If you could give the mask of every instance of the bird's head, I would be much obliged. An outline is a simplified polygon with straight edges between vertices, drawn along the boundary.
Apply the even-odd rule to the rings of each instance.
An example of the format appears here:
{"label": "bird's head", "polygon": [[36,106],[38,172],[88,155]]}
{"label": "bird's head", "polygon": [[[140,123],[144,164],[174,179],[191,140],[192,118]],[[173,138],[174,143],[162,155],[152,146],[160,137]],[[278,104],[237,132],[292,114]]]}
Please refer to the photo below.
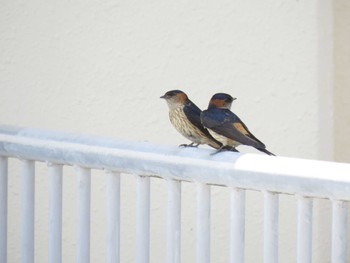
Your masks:
{"label": "bird's head", "polygon": [[231,95],[224,93],[217,93],[213,95],[209,103],[208,109],[209,108],[219,108],[230,109],[233,101],[237,99],[235,97],[234,99]]}
{"label": "bird's head", "polygon": [[177,107],[182,106],[187,102],[188,98],[186,94],[183,91],[179,90],[172,90],[167,92],[162,96],[159,98],[165,99],[170,109],[172,108],[176,108]]}

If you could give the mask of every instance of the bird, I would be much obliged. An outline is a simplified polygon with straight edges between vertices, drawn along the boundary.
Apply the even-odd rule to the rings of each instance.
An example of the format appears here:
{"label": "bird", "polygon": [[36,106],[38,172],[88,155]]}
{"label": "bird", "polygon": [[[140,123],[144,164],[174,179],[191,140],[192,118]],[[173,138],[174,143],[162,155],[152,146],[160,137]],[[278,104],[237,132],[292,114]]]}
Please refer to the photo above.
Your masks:
{"label": "bird", "polygon": [[200,119],[201,110],[193,103],[183,91],[179,90],[170,90],[159,98],[165,99],[169,108],[169,115],[170,121],[177,131],[181,134],[186,138],[192,142],[189,144],[182,144],[179,146],[188,147],[197,147],[201,144],[206,144],[216,149],[222,148],[222,144],[211,136],[207,129],[202,126]]}
{"label": "bird", "polygon": [[234,148],[240,145],[244,145],[251,146],[264,153],[270,155],[274,156],[276,155],[267,150],[265,144],[263,143],[252,134],[240,118],[230,110],[230,106],[235,99],[231,95],[224,93],[217,93],[212,96],[207,110],[202,111],[200,118],[202,124],[216,140],[222,143],[222,147],[212,154],[215,154],[223,150],[228,147]]}

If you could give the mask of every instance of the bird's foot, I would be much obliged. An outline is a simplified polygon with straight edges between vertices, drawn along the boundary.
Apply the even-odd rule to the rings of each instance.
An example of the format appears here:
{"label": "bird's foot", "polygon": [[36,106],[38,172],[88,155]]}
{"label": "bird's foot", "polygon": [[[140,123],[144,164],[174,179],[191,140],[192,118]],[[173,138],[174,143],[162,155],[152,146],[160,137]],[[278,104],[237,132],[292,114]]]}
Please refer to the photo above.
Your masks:
{"label": "bird's foot", "polygon": [[239,152],[235,147],[227,146],[223,147],[224,149],[225,150],[233,152]]}
{"label": "bird's foot", "polygon": [[218,150],[210,154],[213,155],[214,155],[220,152],[227,151],[235,152],[239,152],[235,147],[227,146],[222,146],[218,149],[216,149]]}
{"label": "bird's foot", "polygon": [[220,152],[228,150],[224,148],[226,147],[222,146],[214,152],[209,155],[213,155],[212,156]]}
{"label": "bird's foot", "polygon": [[194,143],[189,143],[191,144],[180,144],[179,147],[197,147],[200,145],[198,144],[195,145]]}

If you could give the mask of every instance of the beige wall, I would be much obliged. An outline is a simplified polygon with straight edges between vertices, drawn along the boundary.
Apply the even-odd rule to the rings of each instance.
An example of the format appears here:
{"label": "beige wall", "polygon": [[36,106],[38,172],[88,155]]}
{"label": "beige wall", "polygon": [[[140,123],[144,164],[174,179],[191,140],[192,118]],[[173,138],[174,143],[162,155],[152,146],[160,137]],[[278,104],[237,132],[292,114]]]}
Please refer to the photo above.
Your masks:
{"label": "beige wall", "polygon": [[350,162],[350,82],[350,2],[345,0],[335,0],[334,3],[334,77],[335,75],[334,84],[334,115],[335,125],[334,129],[335,133],[335,160],[343,162]]}
{"label": "beige wall", "polygon": [[[348,124],[345,109],[349,107],[346,100],[349,63],[344,57],[349,56],[348,36],[349,32],[348,5],[345,0],[335,2],[336,10],[332,13],[331,1],[214,1],[205,3],[152,1],[148,3],[128,1],[64,1],[37,1],[26,2],[13,1],[4,3],[0,11],[0,123],[58,130],[175,145],[186,142],[169,124],[165,102],[158,99],[166,90],[182,88],[199,107],[205,108],[211,95],[216,92],[227,92],[238,98],[232,108],[246,123],[253,133],[278,155],[314,159],[333,159],[334,140],[336,159],[348,161]],[[103,172],[94,171],[92,178],[92,262],[104,262],[104,251],[105,183]],[[227,262],[228,250],[228,190],[213,187],[213,228],[212,255],[216,262]],[[135,192],[134,177],[126,175],[122,177],[122,262],[132,262],[134,252]],[[152,180],[152,230],[151,262],[164,262],[164,237],[166,192],[164,181]],[[36,182],[36,262],[47,262],[47,179],[45,165],[38,164]],[[63,251],[64,262],[72,262],[75,256],[75,183],[74,170],[68,167],[64,178]],[[262,194],[247,192],[247,262],[262,262]],[[10,168],[9,189],[9,262],[19,262],[19,218],[20,198],[18,162],[13,161]],[[282,262],[295,262],[296,212],[296,198],[281,195],[280,256]],[[195,188],[189,184],[183,184],[183,256],[184,262],[194,262],[194,228]],[[330,220],[329,203],[320,200],[316,205],[314,262],[329,262],[329,226]],[[335,92],[332,87],[332,14],[335,19]],[[257,152],[242,146],[242,152]],[[333,117],[336,126],[333,132]]]}

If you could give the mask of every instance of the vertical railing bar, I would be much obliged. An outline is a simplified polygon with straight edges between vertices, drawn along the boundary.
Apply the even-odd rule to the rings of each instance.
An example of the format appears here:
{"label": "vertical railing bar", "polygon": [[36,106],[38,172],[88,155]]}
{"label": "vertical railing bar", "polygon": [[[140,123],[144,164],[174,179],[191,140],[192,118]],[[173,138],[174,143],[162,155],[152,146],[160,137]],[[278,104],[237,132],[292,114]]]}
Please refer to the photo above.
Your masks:
{"label": "vertical railing bar", "polygon": [[35,162],[30,160],[23,160],[21,170],[21,263],[34,263],[34,217],[35,195]]}
{"label": "vertical railing bar", "polygon": [[311,198],[300,196],[302,197],[298,197],[298,209],[297,244],[297,263],[312,263],[312,222],[313,210],[312,212],[313,206],[313,199]]}
{"label": "vertical railing bar", "polygon": [[168,198],[167,215],[167,252],[166,263],[180,263],[181,253],[181,182],[174,180],[168,180],[167,183]]}
{"label": "vertical railing bar", "polygon": [[347,263],[347,223],[347,202],[343,201],[335,200],[332,203],[332,263]]}
{"label": "vertical railing bar", "polygon": [[230,228],[230,263],[244,263],[245,245],[244,246],[245,238],[245,190],[237,188],[231,188],[231,197],[230,220],[231,223]]}
{"label": "vertical railing bar", "polygon": [[49,263],[62,263],[62,175],[63,167],[62,165],[49,163],[48,165],[49,183]]}
{"label": "vertical railing bar", "polygon": [[278,205],[278,194],[272,192],[264,192],[264,263],[278,263],[278,216],[279,212]]}
{"label": "vertical railing bar", "polygon": [[87,168],[77,167],[77,263],[90,263],[90,210],[91,188],[91,170]]}
{"label": "vertical railing bar", "polygon": [[210,211],[211,203],[210,186],[205,184],[197,183],[197,200],[196,223],[196,263],[210,263]]}
{"label": "vertical railing bar", "polygon": [[106,170],[107,194],[107,253],[107,263],[116,263],[120,262],[120,173],[110,171]]}
{"label": "vertical railing bar", "polygon": [[8,158],[6,157],[2,157],[1,155],[0,160],[0,262],[7,262],[7,227],[8,207]]}
{"label": "vertical railing bar", "polygon": [[149,252],[150,248],[150,177],[136,176],[137,191],[136,194],[136,255],[136,263],[148,263],[150,258]]}

